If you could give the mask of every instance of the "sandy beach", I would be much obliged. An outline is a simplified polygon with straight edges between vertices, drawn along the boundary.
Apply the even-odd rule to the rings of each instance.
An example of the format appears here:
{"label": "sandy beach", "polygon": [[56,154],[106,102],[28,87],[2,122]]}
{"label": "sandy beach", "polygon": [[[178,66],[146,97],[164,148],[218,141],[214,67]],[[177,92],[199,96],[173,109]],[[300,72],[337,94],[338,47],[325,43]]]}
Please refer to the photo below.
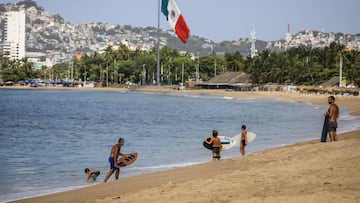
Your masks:
{"label": "sandy beach", "polygon": [[[167,171],[125,178],[119,180],[70,191],[21,200],[16,202],[155,202],[360,202],[360,130],[339,135],[337,142],[320,143],[319,140],[310,141],[263,151],[215,162],[211,162]],[[239,92],[220,90],[190,90],[178,91],[171,88],[163,88],[154,87],[150,88],[139,88],[131,91],[152,92],[162,92],[184,94],[202,94],[246,99],[273,98],[286,101],[305,102],[327,105],[327,95],[304,95],[295,93],[273,92]],[[336,97],[336,103],[342,108],[346,107],[352,115],[360,116],[360,97]],[[126,89],[120,90],[116,89],[113,91],[130,91]]]}

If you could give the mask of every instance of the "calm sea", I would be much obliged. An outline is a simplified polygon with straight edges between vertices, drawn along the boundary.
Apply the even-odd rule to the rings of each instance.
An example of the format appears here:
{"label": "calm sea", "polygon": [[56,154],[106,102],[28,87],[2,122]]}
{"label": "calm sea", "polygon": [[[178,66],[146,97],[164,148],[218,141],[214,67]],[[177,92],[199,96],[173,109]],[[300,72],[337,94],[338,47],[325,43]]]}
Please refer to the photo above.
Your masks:
{"label": "calm sea", "polygon": [[[282,102],[275,99],[246,100],[198,95],[157,94],[153,93],[131,93],[111,91],[22,90],[1,90],[0,91],[0,196],[1,202],[67,190],[92,185],[85,181],[84,167],[100,169],[101,173],[96,184],[102,181],[109,167],[108,160],[110,148],[121,136],[126,139],[122,152],[138,151],[139,157],[135,163],[122,169],[120,176],[126,177],[212,161],[211,152],[202,146],[202,141],[211,135],[213,129],[218,129],[220,135],[234,136],[240,132],[240,126],[246,123],[248,130],[257,133],[257,139],[245,148],[248,153],[290,144],[297,142],[320,138],[323,120],[323,113],[327,110],[326,99],[323,106],[296,102]],[[349,115],[345,108],[341,108],[339,127],[340,133],[360,128],[360,119]],[[222,153],[223,159],[240,155],[239,151],[236,147]]]}

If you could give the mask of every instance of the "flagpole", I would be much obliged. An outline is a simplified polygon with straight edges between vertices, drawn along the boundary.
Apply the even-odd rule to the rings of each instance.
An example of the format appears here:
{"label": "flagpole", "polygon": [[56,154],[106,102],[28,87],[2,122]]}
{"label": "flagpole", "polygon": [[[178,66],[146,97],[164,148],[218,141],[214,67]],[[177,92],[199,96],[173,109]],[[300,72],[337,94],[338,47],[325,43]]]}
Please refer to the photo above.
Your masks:
{"label": "flagpole", "polygon": [[157,45],[157,78],[156,76],[157,81],[157,85],[160,86],[160,0],[158,0],[158,28]]}

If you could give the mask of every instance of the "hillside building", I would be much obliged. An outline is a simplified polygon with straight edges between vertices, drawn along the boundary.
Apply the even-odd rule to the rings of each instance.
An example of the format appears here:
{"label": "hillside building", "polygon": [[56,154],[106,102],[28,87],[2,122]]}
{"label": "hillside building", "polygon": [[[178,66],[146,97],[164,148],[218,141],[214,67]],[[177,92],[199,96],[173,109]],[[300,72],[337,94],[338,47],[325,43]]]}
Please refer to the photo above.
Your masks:
{"label": "hillside building", "polygon": [[25,11],[11,11],[5,13],[5,19],[4,37],[1,49],[1,51],[4,56],[8,56],[11,60],[19,60],[25,57],[25,28],[26,22]]}

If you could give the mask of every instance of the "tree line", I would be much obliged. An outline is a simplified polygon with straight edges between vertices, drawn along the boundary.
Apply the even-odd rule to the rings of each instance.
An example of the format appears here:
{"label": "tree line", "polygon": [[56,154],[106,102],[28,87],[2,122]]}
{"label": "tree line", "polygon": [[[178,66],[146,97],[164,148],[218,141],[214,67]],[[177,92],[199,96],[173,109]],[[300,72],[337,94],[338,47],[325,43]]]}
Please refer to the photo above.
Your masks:
{"label": "tree line", "polygon": [[[183,80],[195,80],[197,71],[201,80],[206,81],[217,75],[227,71],[242,71],[251,75],[251,79],[254,84],[264,84],[268,83],[306,85],[317,86],[335,76],[339,76],[340,58],[342,58],[342,64],[343,76],[349,84],[360,86],[360,50],[349,50],[343,45],[334,42],[324,48],[312,48],[303,46],[291,48],[282,52],[264,50],[254,57],[240,55],[238,51],[221,55],[214,53],[204,56],[194,56],[189,53],[181,53],[177,50],[167,46],[162,47],[160,51],[160,61],[161,65],[160,80],[162,84],[177,84]],[[11,60],[4,56],[0,56],[0,76],[3,81],[11,81],[15,82],[37,78],[49,81],[72,79],[76,80],[101,82],[105,85],[120,84],[127,82],[137,83],[143,81],[148,84],[156,81],[157,67],[157,51],[155,47],[149,51],[138,50],[131,50],[123,44],[115,49],[111,46],[106,47],[101,54],[96,52],[90,55],[74,56],[71,62],[59,63],[50,68],[35,69],[32,62],[25,58],[19,61]]]}

